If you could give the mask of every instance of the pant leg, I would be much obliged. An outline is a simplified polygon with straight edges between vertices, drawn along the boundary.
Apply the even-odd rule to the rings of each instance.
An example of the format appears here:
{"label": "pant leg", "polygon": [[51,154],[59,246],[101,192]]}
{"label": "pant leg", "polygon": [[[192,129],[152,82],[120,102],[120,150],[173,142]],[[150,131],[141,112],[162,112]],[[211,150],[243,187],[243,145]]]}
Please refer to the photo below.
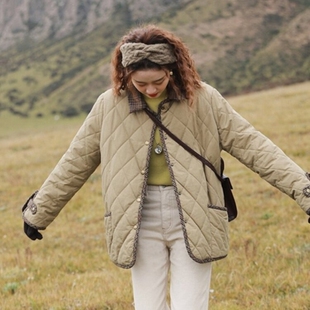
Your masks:
{"label": "pant leg", "polygon": [[187,253],[183,242],[177,242],[172,246],[170,255],[171,265],[171,284],[170,288],[171,304],[171,310],[206,310],[208,309],[211,274],[211,263],[199,264],[192,260]]}
{"label": "pant leg", "polygon": [[169,310],[166,302],[167,290],[167,282],[169,267],[169,252],[162,234],[162,197],[160,187],[156,186],[151,186],[147,193],[142,213],[142,219],[138,243],[136,264],[131,268],[134,297],[135,310]]}
{"label": "pant leg", "polygon": [[139,239],[136,263],[132,269],[132,275],[135,305],[135,310],[168,310],[169,308],[166,304],[166,297],[167,281],[169,266],[171,269],[171,284],[170,293],[172,310],[208,310],[208,304],[211,274],[211,264],[199,264],[193,261],[189,256],[186,250],[179,214],[173,190],[172,188],[150,187],[144,206],[142,217],[141,229],[139,235]]}
{"label": "pant leg", "polygon": [[186,248],[178,210],[176,200],[170,198],[171,218],[171,223],[169,228],[165,232],[166,241],[169,248],[170,256],[170,271],[171,277],[170,282],[170,288],[171,310],[207,310],[208,306],[210,286],[211,276],[211,263],[200,264],[192,260],[188,254]]}

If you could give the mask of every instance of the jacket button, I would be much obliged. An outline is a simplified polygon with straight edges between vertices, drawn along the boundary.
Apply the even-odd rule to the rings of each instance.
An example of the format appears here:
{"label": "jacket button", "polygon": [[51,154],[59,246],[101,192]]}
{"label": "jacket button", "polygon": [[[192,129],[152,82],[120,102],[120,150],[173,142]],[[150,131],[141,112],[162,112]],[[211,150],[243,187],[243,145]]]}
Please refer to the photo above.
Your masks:
{"label": "jacket button", "polygon": [[145,145],[149,145],[149,141],[145,141]]}
{"label": "jacket button", "polygon": [[138,226],[136,225],[134,225],[133,229],[134,227],[134,230],[136,230]]}
{"label": "jacket button", "polygon": [[35,215],[37,212],[37,207],[32,201],[32,204],[30,206],[30,210],[33,215]]}
{"label": "jacket button", "polygon": [[310,197],[310,185],[306,187],[306,189],[305,187],[303,191],[305,196],[308,197]]}
{"label": "jacket button", "polygon": [[141,173],[143,176],[145,174],[145,170],[142,170]]}
{"label": "jacket button", "polygon": [[162,105],[161,109],[164,113],[165,112],[168,110],[168,106],[169,105],[166,104]]}
{"label": "jacket button", "polygon": [[141,197],[138,197],[137,200],[137,202],[141,202]]}

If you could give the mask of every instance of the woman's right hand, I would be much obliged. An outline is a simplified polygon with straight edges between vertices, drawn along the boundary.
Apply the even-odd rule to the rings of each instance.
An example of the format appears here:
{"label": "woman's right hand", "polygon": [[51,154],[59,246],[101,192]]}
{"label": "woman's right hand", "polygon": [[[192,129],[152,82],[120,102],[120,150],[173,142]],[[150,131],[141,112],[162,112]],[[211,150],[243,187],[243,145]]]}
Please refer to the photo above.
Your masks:
{"label": "woman's right hand", "polygon": [[[24,231],[27,236],[32,240],[40,240],[44,237],[42,235],[38,230],[38,229],[31,226],[24,221]],[[36,191],[31,195],[23,206],[22,208],[22,212],[23,212],[28,208],[32,208],[36,207],[33,202],[33,200],[36,195],[38,191]]]}

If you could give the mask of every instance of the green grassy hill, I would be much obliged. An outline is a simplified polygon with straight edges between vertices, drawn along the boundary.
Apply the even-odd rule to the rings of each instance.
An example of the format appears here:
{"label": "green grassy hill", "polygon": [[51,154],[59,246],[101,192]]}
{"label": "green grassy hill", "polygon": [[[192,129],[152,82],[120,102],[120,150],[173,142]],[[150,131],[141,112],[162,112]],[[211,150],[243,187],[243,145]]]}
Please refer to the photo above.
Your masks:
{"label": "green grassy hill", "polygon": [[[180,35],[189,46],[202,79],[219,89],[221,93],[231,95],[309,80],[310,76],[310,4],[308,0],[287,0],[280,2],[265,1],[209,0],[206,5],[205,0],[194,0],[185,5],[169,10],[164,14],[147,21],[156,23]],[[0,53],[0,112],[6,110],[22,116],[35,115],[39,116],[53,114],[71,116],[88,111],[99,94],[110,86],[109,71],[110,55],[117,41],[130,27],[139,23],[137,20],[133,21],[128,6],[118,4],[107,22],[87,35],[76,33],[61,40],[50,39],[34,46],[24,41],[16,48]]]}
{"label": "green grassy hill", "polygon": [[[82,122],[82,118],[61,118],[56,121],[53,117],[39,118],[22,118],[6,113],[4,121],[0,121],[0,147],[1,151],[0,172],[0,214],[1,218],[0,233],[1,242],[0,253],[0,310],[20,309],[43,310],[79,310],[126,310],[133,309],[130,271],[117,268],[109,260],[106,249],[103,223],[104,209],[101,194],[100,170],[96,171],[50,226],[43,232],[44,240],[33,242],[24,235],[21,217],[21,206],[32,192],[40,186],[65,151]],[[226,163],[226,172],[231,178],[239,211],[238,219],[230,223],[230,253],[227,258],[213,264],[210,300],[210,310],[276,310],[291,309],[310,310],[310,290],[309,281],[310,259],[309,225],[306,216],[294,201],[269,185],[230,156],[223,153]],[[310,108],[308,101],[310,94],[310,82],[228,98],[233,107],[278,145],[304,169],[309,169],[310,146],[309,141],[310,124],[309,120]]]}

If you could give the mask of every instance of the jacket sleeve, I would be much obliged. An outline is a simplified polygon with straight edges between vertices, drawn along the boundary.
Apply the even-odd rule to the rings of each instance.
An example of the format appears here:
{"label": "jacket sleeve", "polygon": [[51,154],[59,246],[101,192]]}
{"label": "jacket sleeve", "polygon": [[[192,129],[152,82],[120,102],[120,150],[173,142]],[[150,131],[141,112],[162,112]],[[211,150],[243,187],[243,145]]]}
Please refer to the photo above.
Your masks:
{"label": "jacket sleeve", "polygon": [[226,151],[236,158],[242,163],[253,171],[257,173],[265,180],[295,200],[306,213],[310,216],[310,179],[309,174],[302,169],[268,138],[258,131],[247,121],[235,111],[223,97],[213,88],[211,103],[214,115],[217,123],[220,139],[222,149]]}
{"label": "jacket sleeve", "polygon": [[23,218],[26,223],[31,226],[38,229],[45,229],[55,218],[66,204],[83,185],[98,166],[100,163],[100,136],[103,113],[103,94],[97,100],[84,122],[72,141],[68,149],[45,181],[29,205],[23,211]]}

